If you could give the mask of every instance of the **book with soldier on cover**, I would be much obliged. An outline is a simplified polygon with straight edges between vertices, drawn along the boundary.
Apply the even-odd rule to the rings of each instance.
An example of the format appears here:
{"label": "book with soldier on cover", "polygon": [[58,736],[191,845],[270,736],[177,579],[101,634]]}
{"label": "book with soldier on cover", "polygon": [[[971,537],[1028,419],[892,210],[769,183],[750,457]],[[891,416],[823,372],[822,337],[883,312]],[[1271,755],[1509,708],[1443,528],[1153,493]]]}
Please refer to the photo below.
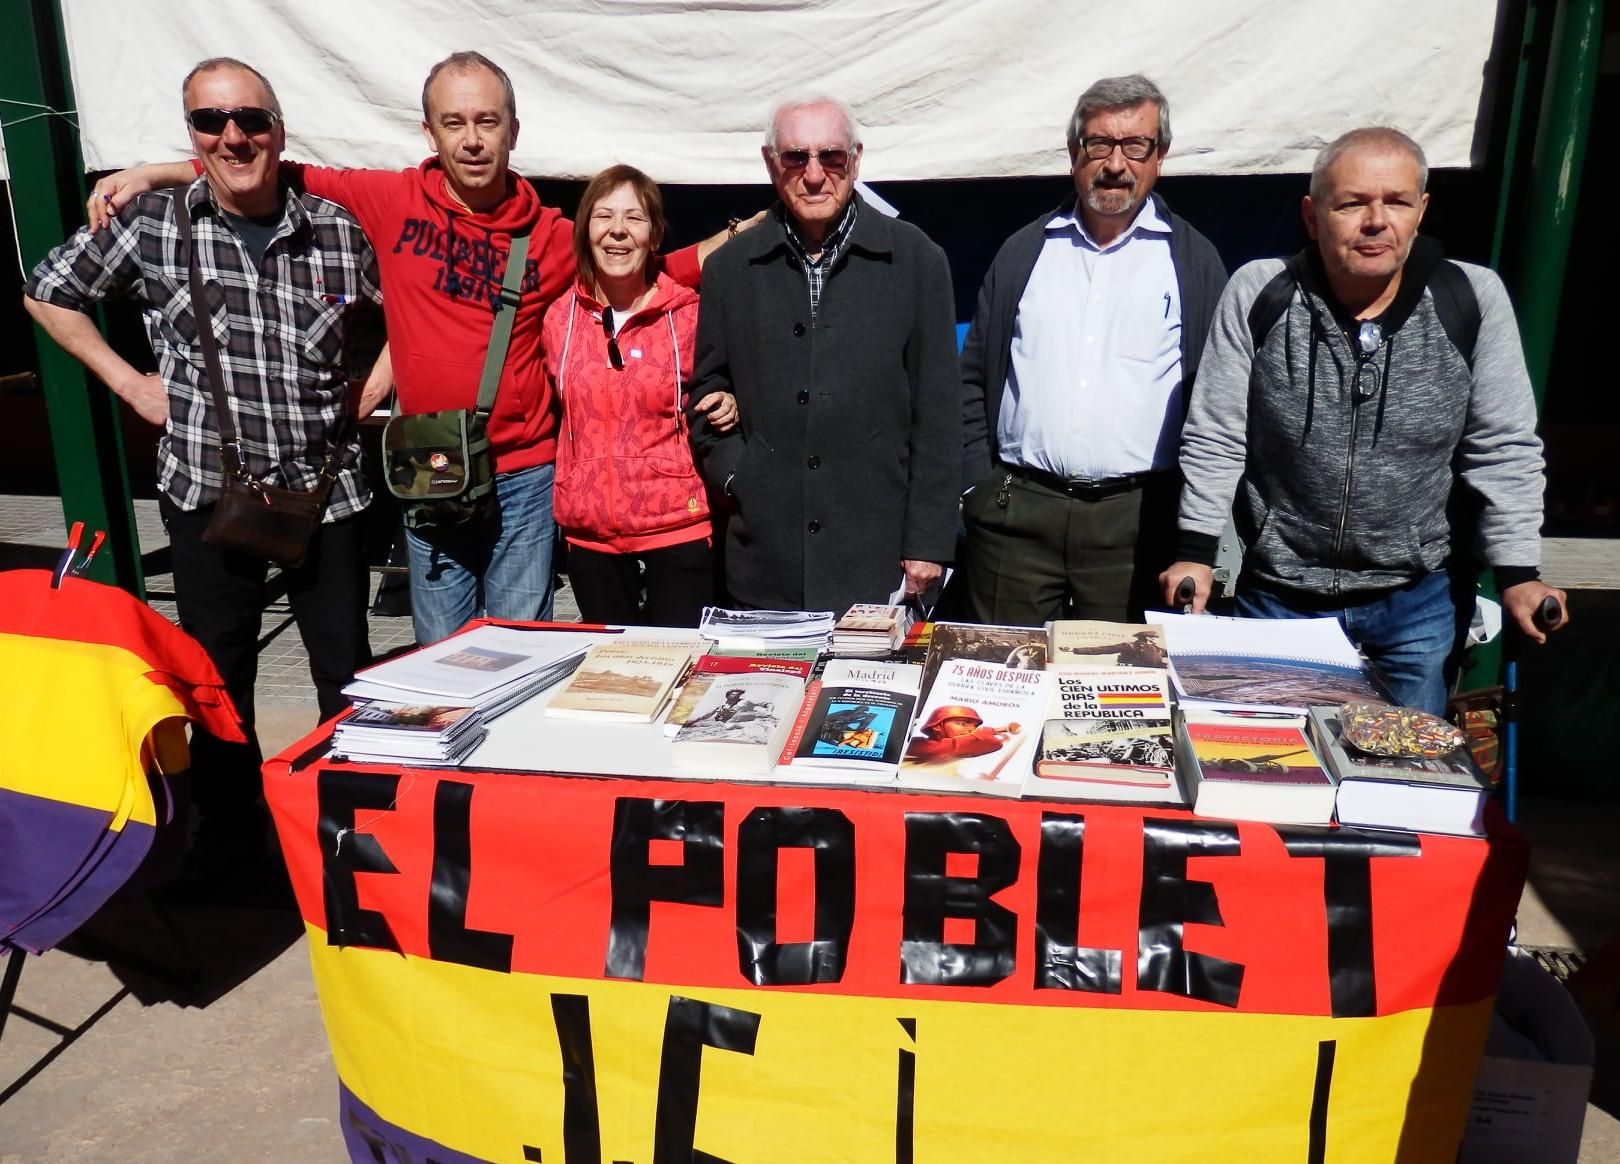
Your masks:
{"label": "book with soldier on cover", "polygon": [[1160,670],[1166,668],[1168,659],[1162,632],[1158,626],[1089,620],[1055,620],[1047,624],[1050,651],[1048,665],[1052,668],[1080,667],[1089,669],[1118,667]]}
{"label": "book with soldier on cover", "polygon": [[898,785],[902,788],[1019,796],[1049,709],[1052,673],[1042,669],[1012,668],[974,660],[953,658],[942,661],[931,691],[918,717],[900,767]]}
{"label": "book with soldier on cover", "polygon": [[803,677],[775,672],[752,672],[724,676],[711,685],[671,743],[671,754],[677,768],[763,775],[772,772],[804,698],[805,684]]}

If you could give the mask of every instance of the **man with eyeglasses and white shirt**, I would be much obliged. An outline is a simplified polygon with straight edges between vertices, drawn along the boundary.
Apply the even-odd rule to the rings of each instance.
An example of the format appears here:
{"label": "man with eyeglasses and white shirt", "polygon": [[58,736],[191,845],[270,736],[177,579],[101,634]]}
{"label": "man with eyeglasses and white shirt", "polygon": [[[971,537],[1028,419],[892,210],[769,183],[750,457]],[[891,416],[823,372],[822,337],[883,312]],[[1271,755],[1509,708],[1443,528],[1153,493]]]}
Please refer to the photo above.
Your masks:
{"label": "man with eyeglasses and white shirt", "polygon": [[1004,244],[985,278],[962,356],[965,431],[962,516],[966,532],[965,583],[972,614],[980,621],[1027,625],[1068,617],[1134,622],[1156,598],[1158,574],[1173,556],[1178,450],[1186,399],[1227,272],[1212,245],[1152,191],[1171,140],[1169,104],[1147,77],[1132,75],[1099,80],[1081,95],[1069,123],[1067,140],[1076,197],[1021,229]]}
{"label": "man with eyeglasses and white shirt", "polygon": [[1192,607],[1201,611],[1208,597],[1217,537],[1230,509],[1246,549],[1237,592],[1238,614],[1254,617],[1335,617],[1382,675],[1399,704],[1442,713],[1474,602],[1476,555],[1493,567],[1507,617],[1537,643],[1546,639],[1534,616],[1549,598],[1557,601],[1561,626],[1566,595],[1538,580],[1544,475],[1536,410],[1511,304],[1499,278],[1487,268],[1444,260],[1438,243],[1417,233],[1428,203],[1426,161],[1419,145],[1398,129],[1372,127],[1349,131],[1318,153],[1301,213],[1314,244],[1289,260],[1261,260],[1241,267],[1222,296],[1185,427],[1179,558],[1160,579],[1168,602],[1187,577],[1196,584]]}
{"label": "man with eyeglasses and white shirt", "polygon": [[694,415],[693,436],[703,476],[732,502],[725,549],[726,584],[734,603],[751,608],[843,610],[855,602],[884,602],[892,592],[924,593],[953,554],[961,422],[952,289],[945,254],[915,226],[884,216],[855,193],[862,152],[859,130],[848,107],[832,97],[814,96],[782,102],[773,112],[762,153],[779,200],[764,223],[714,254],[705,269],[696,345],[694,400],[718,390],[735,394],[741,426],[723,435]]}

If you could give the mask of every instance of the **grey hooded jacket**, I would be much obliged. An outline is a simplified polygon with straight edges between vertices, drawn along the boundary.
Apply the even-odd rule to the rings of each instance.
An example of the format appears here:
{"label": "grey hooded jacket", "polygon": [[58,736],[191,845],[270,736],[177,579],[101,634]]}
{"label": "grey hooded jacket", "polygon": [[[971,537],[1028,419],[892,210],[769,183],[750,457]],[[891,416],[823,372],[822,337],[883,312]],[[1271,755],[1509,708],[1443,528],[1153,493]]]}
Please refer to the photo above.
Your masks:
{"label": "grey hooded jacket", "polygon": [[1537,567],[1544,481],[1535,407],[1510,301],[1497,275],[1486,268],[1460,263],[1478,299],[1481,315],[1472,368],[1443,331],[1427,281],[1440,258],[1438,245],[1420,236],[1404,271],[1401,292],[1384,316],[1385,344],[1370,358],[1378,373],[1378,391],[1357,403],[1357,355],[1326,291],[1318,261],[1308,264],[1303,282],[1256,352],[1247,315],[1258,293],[1284,268],[1281,259],[1248,263],[1235,274],[1221,298],[1191,399],[1182,448],[1181,557],[1209,563],[1229,510],[1245,548],[1243,576],[1268,587],[1328,596],[1363,594],[1401,586],[1446,564],[1454,548],[1449,506],[1456,481],[1466,484],[1477,518],[1477,540],[1464,537],[1456,545],[1494,567]]}

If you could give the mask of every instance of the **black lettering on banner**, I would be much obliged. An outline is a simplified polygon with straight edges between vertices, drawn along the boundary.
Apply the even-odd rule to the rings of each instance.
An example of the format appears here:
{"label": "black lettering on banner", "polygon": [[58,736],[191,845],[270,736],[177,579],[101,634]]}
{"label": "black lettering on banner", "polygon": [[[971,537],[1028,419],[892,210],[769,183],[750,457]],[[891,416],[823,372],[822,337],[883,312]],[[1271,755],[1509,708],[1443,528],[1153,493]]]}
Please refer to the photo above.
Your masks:
{"label": "black lettering on banner", "polygon": [[1333,1018],[1374,1017],[1377,1011],[1372,922],[1370,863],[1373,857],[1407,857],[1420,855],[1420,842],[1414,833],[1389,832],[1376,835],[1341,829],[1280,826],[1275,828],[1290,856],[1324,859],[1324,899],[1326,914],[1330,999]]}
{"label": "black lettering on banner", "polygon": [[1327,1040],[1319,1043],[1310,1114],[1307,1164],[1324,1164],[1326,1156],[1327,1132],[1327,1118],[1336,1051],[1336,1040]]}
{"label": "black lettering on banner", "polygon": [[474,785],[442,779],[435,790],[433,860],[428,906],[428,935],[430,955],[434,959],[505,973],[511,970],[513,936],[508,933],[470,929],[466,924],[471,869],[470,808]]}
{"label": "black lettering on banner", "polygon": [[[715,907],[723,904],[723,802],[671,801],[624,797],[616,801],[610,853],[612,907],[609,939],[603,976],[639,980],[644,976],[652,901]],[[682,841],[682,864],[674,866],[653,866],[650,861],[650,842],[656,839]]]}
{"label": "black lettering on banner", "polygon": [[400,945],[382,913],[359,907],[356,873],[398,874],[397,868],[373,836],[356,831],[356,813],[362,810],[380,812],[393,811],[400,775],[321,769],[317,776],[318,823],[317,828],[322,865],[325,926],[329,946],[365,947],[400,952]]}
{"label": "black lettering on banner", "polygon": [[1115,949],[1083,947],[1077,943],[1085,827],[1083,815],[1043,812],[1037,876],[1037,907],[1034,931],[1035,945],[1034,985],[1038,989],[1065,989],[1110,994],[1122,993],[1122,951]]}
{"label": "black lettering on banner", "polygon": [[[826,808],[773,807],[755,809],[739,826],[736,904],[739,971],[755,985],[797,985],[840,982],[844,973],[855,912],[855,852],[853,824],[841,810]],[[779,889],[780,851],[784,848],[809,848],[814,857],[814,938],[809,942],[778,943],[777,906]]]}
{"label": "black lettering on banner", "polygon": [[676,995],[669,999],[656,1095],[654,1164],[729,1164],[725,1160],[694,1147],[701,1078],[702,1050],[706,1046],[753,1056],[762,1015]]}
{"label": "black lettering on banner", "polygon": [[[1007,978],[1015,969],[1017,918],[1013,912],[990,899],[1016,881],[1019,872],[1021,847],[1003,818],[967,813],[907,813],[901,975],[903,983],[955,986],[988,986]],[[948,852],[979,854],[977,876],[969,878],[948,877],[945,871]],[[945,920],[950,917],[971,919],[975,922],[973,944],[945,943]]]}
{"label": "black lettering on banner", "polygon": [[1176,994],[1229,1007],[1237,1007],[1245,966],[1214,956],[1185,951],[1183,941],[1183,924],[1224,925],[1212,883],[1188,879],[1187,868],[1189,857],[1237,856],[1241,846],[1236,826],[1225,822],[1189,822],[1149,819],[1143,824],[1144,858],[1138,942],[1137,981],[1139,989]]}
{"label": "black lettering on banner", "polygon": [[[912,1050],[902,1046],[898,1051],[899,1059],[898,1067],[895,1164],[914,1164],[915,1136],[915,1097],[916,1053]],[[912,1043],[917,1040],[917,1021],[913,1018],[899,1018],[898,1022]]]}
{"label": "black lettering on banner", "polygon": [[601,1157],[600,1123],[588,996],[580,995],[552,994],[551,1005],[560,1048],[564,1089],[563,1127],[565,1164],[599,1164]]}

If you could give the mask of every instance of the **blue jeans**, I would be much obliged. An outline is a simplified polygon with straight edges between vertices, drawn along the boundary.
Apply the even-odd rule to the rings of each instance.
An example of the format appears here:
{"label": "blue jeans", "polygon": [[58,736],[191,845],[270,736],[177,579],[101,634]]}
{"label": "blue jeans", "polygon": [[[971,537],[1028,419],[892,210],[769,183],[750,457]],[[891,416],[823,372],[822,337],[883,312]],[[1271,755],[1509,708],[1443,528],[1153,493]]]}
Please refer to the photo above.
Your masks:
{"label": "blue jeans", "polygon": [[1441,715],[1461,657],[1461,647],[1472,610],[1471,589],[1440,570],[1397,589],[1335,603],[1326,597],[1268,590],[1246,581],[1240,584],[1235,610],[1242,617],[1275,618],[1335,617],[1379,674],[1397,703]]}
{"label": "blue jeans", "polygon": [[418,642],[425,645],[452,634],[481,613],[494,618],[521,621],[551,619],[553,610],[552,563],[555,528],[552,506],[554,465],[548,464],[496,475],[496,503],[492,517],[448,530],[406,531],[414,628]]}

